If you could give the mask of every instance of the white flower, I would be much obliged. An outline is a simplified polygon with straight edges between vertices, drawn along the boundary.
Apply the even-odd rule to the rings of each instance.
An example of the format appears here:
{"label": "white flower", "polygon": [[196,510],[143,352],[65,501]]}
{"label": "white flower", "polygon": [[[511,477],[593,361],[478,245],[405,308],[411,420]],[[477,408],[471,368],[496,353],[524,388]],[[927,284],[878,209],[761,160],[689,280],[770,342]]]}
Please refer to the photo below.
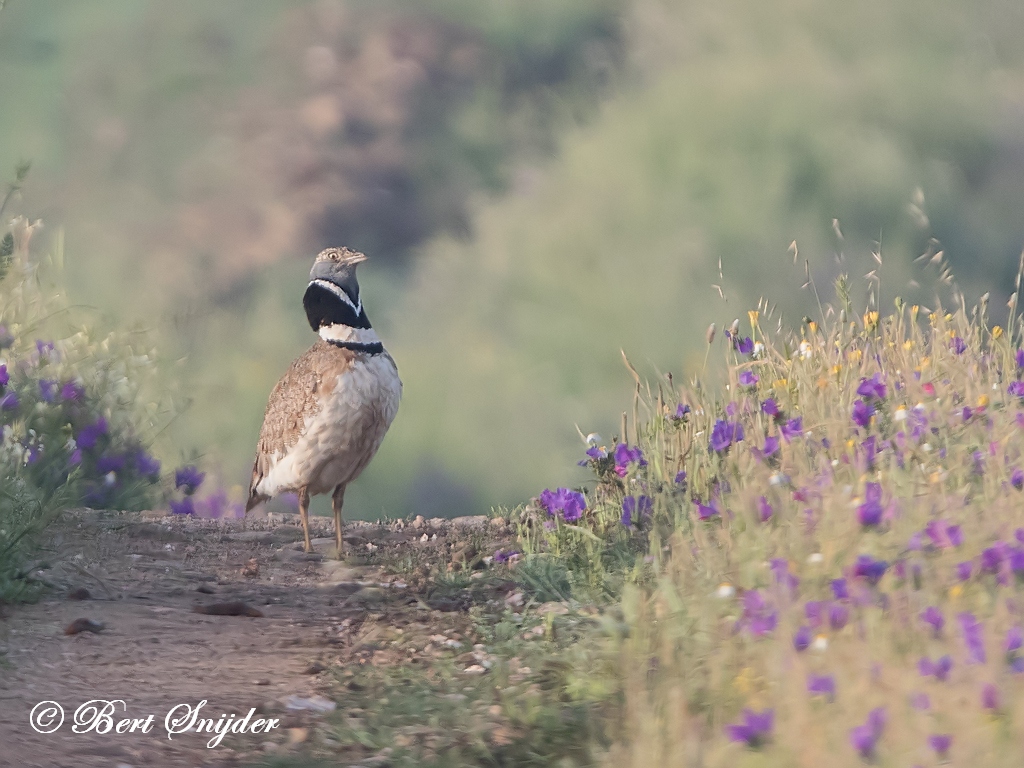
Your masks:
{"label": "white flower", "polygon": [[595,446],[599,444],[602,440],[601,436],[597,433],[591,433],[586,436],[585,442],[589,446]]}
{"label": "white flower", "polygon": [[115,471],[109,471],[104,477],[104,484],[109,487],[115,485],[117,479]]}
{"label": "white flower", "polygon": [[806,561],[810,564],[818,564],[822,563],[824,559],[822,553],[818,552],[811,554]]}
{"label": "white flower", "polygon": [[715,595],[722,599],[726,599],[735,596],[735,589],[730,583],[723,583],[718,586]]}
{"label": "white flower", "polygon": [[828,638],[824,635],[817,635],[811,645],[811,647],[814,651],[823,652],[828,649]]}
{"label": "white flower", "polygon": [[799,349],[799,353],[802,358],[806,360],[812,358],[812,348],[810,343],[805,340],[800,343]]}
{"label": "white flower", "polygon": [[894,418],[895,421],[900,422],[906,420],[908,413],[905,407],[901,406],[895,411]]}
{"label": "white flower", "polygon": [[759,342],[755,342],[753,349],[753,357],[760,359],[764,355],[765,347],[763,343]]}

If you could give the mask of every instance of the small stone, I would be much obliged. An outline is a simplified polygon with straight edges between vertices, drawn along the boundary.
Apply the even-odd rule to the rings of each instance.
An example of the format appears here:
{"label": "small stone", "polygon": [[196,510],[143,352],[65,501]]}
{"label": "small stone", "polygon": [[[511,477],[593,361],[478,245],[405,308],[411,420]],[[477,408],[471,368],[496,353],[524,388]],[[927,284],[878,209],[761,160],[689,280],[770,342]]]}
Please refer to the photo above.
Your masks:
{"label": "small stone", "polygon": [[85,587],[79,587],[68,593],[67,598],[73,600],[87,600],[91,599],[91,594]]}
{"label": "small stone", "polygon": [[411,527],[418,530],[424,527],[425,523],[425,518],[421,515],[417,515],[412,522]]}
{"label": "small stone", "polygon": [[318,674],[326,670],[326,666],[319,661],[314,661],[305,668],[304,673],[309,675]]}
{"label": "small stone", "polygon": [[86,618],[78,618],[67,625],[64,629],[64,635],[75,635],[84,632],[100,633],[104,628],[105,625],[101,622],[96,621]]}
{"label": "small stone", "polygon": [[254,681],[254,684],[258,686],[266,686],[270,685],[270,680],[266,678],[262,678]]}
{"label": "small stone", "polygon": [[257,558],[250,558],[240,572],[243,577],[250,578],[255,578],[259,576],[260,570],[259,564]]}

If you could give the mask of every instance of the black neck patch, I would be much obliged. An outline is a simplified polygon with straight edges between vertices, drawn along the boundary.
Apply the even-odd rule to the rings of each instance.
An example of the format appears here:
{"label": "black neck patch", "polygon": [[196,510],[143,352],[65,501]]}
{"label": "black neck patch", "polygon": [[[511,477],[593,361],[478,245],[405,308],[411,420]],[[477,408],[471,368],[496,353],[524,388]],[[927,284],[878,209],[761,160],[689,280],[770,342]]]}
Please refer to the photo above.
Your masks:
{"label": "black neck patch", "polygon": [[353,306],[346,302],[326,288],[312,281],[307,287],[303,297],[303,304],[309,324],[313,330],[318,332],[321,327],[329,325],[343,325],[358,329],[369,329],[371,326],[364,309],[360,306],[358,314]]}
{"label": "black neck patch", "polygon": [[328,343],[339,348],[373,355],[382,354],[384,351],[383,343],[379,342],[366,343],[353,341],[343,341],[331,339],[324,339]]}

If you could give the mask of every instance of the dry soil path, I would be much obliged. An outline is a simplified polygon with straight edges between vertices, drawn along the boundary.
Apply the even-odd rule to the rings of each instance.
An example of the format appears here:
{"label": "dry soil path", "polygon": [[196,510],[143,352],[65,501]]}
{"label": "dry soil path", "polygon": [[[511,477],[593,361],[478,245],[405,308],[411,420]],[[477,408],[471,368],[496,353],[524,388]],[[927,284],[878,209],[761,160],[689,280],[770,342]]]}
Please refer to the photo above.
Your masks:
{"label": "dry soil path", "polygon": [[[368,615],[394,603],[407,585],[383,575],[382,569],[357,557],[360,551],[393,545],[417,547],[430,525],[415,530],[363,524],[346,528],[346,541],[357,556],[342,564],[330,558],[327,521],[318,520],[317,554],[306,556],[297,545],[302,530],[288,518],[220,522],[172,519],[156,515],[103,514],[85,511],[73,513],[58,528],[38,576],[53,585],[38,603],[7,608],[0,629],[0,766],[60,768],[177,767],[246,765],[269,752],[307,741],[317,728],[339,664],[353,662],[368,647],[359,634]],[[213,750],[206,746],[212,734],[182,733],[168,739],[164,718],[175,707],[205,702],[200,717],[243,716],[255,707],[255,718],[277,718],[279,726],[269,734],[228,734]],[[84,702],[121,700],[112,719],[154,717],[148,733],[74,733],[75,712]],[[51,734],[36,733],[30,722],[32,709],[45,700],[62,705],[65,723]],[[196,608],[239,601],[263,614],[259,617],[197,614]],[[102,631],[65,634],[65,628],[79,618],[103,624]],[[73,599],[77,589],[88,590],[89,599]]]}

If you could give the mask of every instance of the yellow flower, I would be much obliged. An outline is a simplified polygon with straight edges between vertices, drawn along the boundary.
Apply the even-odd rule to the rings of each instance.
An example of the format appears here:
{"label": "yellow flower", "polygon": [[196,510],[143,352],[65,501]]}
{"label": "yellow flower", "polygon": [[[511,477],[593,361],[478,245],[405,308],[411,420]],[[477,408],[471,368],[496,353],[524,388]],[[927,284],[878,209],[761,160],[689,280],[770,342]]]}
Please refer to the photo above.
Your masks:
{"label": "yellow flower", "polygon": [[989,398],[986,394],[981,394],[978,399],[978,407],[986,407],[989,403]]}
{"label": "yellow flower", "polygon": [[841,364],[837,364],[832,367],[831,371],[834,375],[838,375],[841,371],[842,370],[842,366]]}
{"label": "yellow flower", "polygon": [[953,586],[949,590],[949,596],[951,600],[955,600],[959,598],[963,592],[963,586],[958,584]]}
{"label": "yellow flower", "polygon": [[868,311],[863,318],[865,329],[871,330],[878,325],[879,315],[878,311]]}
{"label": "yellow flower", "polygon": [[755,310],[748,311],[748,316],[752,330],[756,328],[758,324],[759,316],[759,312]]}
{"label": "yellow flower", "polygon": [[734,686],[739,692],[746,695],[750,693],[754,687],[755,677],[754,670],[750,667],[744,667],[734,680]]}
{"label": "yellow flower", "polygon": [[948,322],[951,321],[953,319],[953,315],[947,313],[945,316],[944,320]]}
{"label": "yellow flower", "polygon": [[994,326],[991,333],[993,339],[999,339],[1003,333],[1003,329],[999,326]]}
{"label": "yellow flower", "polygon": [[862,359],[862,354],[861,350],[857,349],[853,349],[848,352],[847,357],[851,362],[858,362]]}
{"label": "yellow flower", "polygon": [[818,388],[824,390],[829,384],[828,380],[824,377],[820,377],[817,382]]}
{"label": "yellow flower", "polygon": [[920,307],[916,304],[911,306],[911,318],[913,322],[916,322]]}
{"label": "yellow flower", "polygon": [[919,369],[927,368],[930,364],[930,356],[926,356],[920,359]]}
{"label": "yellow flower", "polygon": [[785,389],[788,385],[788,380],[784,378],[776,380],[773,384],[774,388],[779,389]]}
{"label": "yellow flower", "polygon": [[817,325],[815,321],[812,320],[808,322],[808,326],[811,332],[815,334],[817,327]]}
{"label": "yellow flower", "polygon": [[912,349],[915,343],[911,340],[906,340],[903,344],[903,349],[908,351]]}
{"label": "yellow flower", "polygon": [[939,316],[937,312],[933,312],[929,314],[929,319],[932,324],[936,324],[939,318]]}

